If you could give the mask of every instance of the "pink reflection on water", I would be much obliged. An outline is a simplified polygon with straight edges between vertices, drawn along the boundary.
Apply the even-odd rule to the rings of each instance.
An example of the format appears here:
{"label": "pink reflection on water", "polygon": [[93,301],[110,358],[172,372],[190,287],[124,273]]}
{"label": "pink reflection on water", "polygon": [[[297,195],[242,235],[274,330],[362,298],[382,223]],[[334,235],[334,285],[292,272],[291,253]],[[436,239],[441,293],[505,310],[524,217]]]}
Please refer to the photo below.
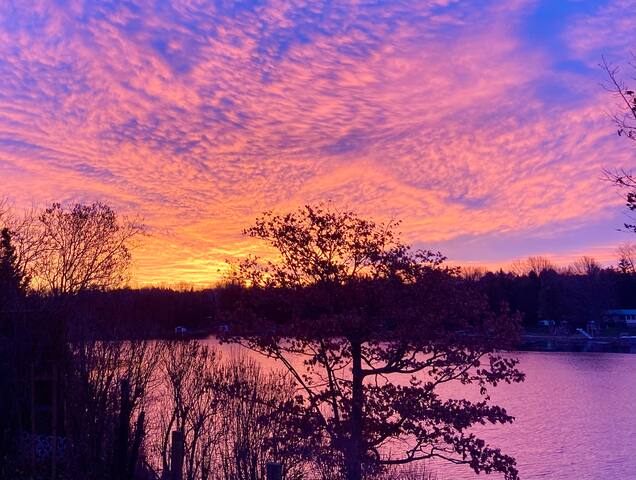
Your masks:
{"label": "pink reflection on water", "polygon": [[[514,354],[521,362],[521,368],[528,376],[523,384],[498,386],[490,391],[493,402],[507,409],[517,419],[513,425],[486,425],[474,430],[488,442],[516,458],[521,477],[526,480],[541,479],[590,480],[635,478],[636,470],[636,356],[623,354],[519,352]],[[478,477],[467,466],[457,466],[439,461],[432,463],[441,479],[470,480],[480,478],[502,478],[496,475]],[[446,386],[443,396],[476,399],[477,393],[473,387],[457,384]],[[282,367],[272,360],[253,352],[247,353],[268,368],[276,369]],[[241,348],[234,345],[220,345],[220,349],[227,355]],[[209,344],[219,345],[215,340],[205,340]]]}

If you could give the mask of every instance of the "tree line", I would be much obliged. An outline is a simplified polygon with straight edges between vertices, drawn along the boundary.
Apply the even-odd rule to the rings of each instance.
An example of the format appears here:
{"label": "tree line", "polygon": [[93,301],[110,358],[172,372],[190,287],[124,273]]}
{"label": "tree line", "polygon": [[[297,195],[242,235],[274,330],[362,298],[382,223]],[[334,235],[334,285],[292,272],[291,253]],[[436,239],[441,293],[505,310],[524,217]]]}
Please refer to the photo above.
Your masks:
{"label": "tree line", "polygon": [[[67,208],[55,204],[39,213],[12,214],[4,202],[0,207],[0,304],[5,311],[20,298],[34,309],[55,303],[68,305],[68,315],[75,315],[74,326],[86,321],[106,334],[137,335],[142,333],[148,337],[164,337],[172,333],[176,325],[183,325],[192,330],[209,330],[217,327],[234,306],[238,288],[259,279],[249,278],[242,284],[236,280],[237,267],[242,268],[241,275],[255,276],[256,270],[249,272],[245,269],[247,263],[236,265],[218,287],[206,290],[159,288],[130,289],[126,287],[132,249],[145,232],[140,221],[120,218],[105,204],[77,205]],[[520,312],[524,327],[533,328],[539,320],[567,321],[572,327],[583,327],[590,321],[598,321],[607,308],[636,308],[636,244],[627,242],[617,248],[615,266],[603,267],[591,257],[582,257],[566,268],[555,266],[548,258],[537,256],[514,262],[508,270],[490,271],[483,268],[463,267],[457,272],[465,279],[476,284],[488,297],[492,307],[504,302],[515,312]],[[300,253],[289,251],[284,254],[297,263],[307,261]],[[290,271],[300,273],[296,264]],[[301,244],[300,239],[293,239],[295,244]]]}
{"label": "tree line", "polygon": [[629,243],[620,248],[622,253],[615,266],[602,267],[590,257],[583,257],[570,267],[559,268],[551,264],[547,258],[533,257],[518,263],[513,271],[467,271],[466,276],[479,285],[491,303],[505,302],[513,311],[517,311],[522,315],[523,325],[528,331],[536,328],[540,320],[553,321],[557,324],[566,322],[569,328],[565,333],[571,333],[577,328],[585,328],[590,321],[600,324],[605,311],[611,309],[636,309],[636,272],[633,267],[634,258],[632,252],[636,251]]}

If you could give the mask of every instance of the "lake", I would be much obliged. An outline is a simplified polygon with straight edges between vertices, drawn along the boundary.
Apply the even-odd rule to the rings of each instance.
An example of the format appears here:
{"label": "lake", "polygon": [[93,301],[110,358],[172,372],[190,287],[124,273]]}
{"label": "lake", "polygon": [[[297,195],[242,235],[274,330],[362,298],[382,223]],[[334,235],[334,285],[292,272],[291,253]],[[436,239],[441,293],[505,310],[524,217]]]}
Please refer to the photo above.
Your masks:
{"label": "lake", "polygon": [[[501,386],[492,390],[492,399],[516,417],[516,422],[511,425],[483,427],[479,433],[490,443],[516,458],[521,477],[526,480],[545,479],[578,480],[636,479],[636,356],[625,354],[520,352],[516,354],[527,377],[523,384]],[[437,464],[435,470],[444,478],[461,480],[494,478],[498,476],[476,475],[464,467]]]}
{"label": "lake", "polygon": [[[517,420],[511,425],[484,426],[475,431],[491,445],[516,458],[521,477],[526,480],[545,479],[578,480],[636,479],[636,355],[609,353],[576,353],[518,352],[513,355],[521,360],[520,368],[527,374],[526,382],[520,384],[499,386],[491,390],[493,401],[508,410]],[[498,475],[476,475],[466,466],[458,466],[435,461],[431,466],[442,480],[499,479]],[[459,385],[444,393],[457,397],[472,397],[472,391],[461,391],[467,387]],[[223,344],[222,350],[232,348]]]}

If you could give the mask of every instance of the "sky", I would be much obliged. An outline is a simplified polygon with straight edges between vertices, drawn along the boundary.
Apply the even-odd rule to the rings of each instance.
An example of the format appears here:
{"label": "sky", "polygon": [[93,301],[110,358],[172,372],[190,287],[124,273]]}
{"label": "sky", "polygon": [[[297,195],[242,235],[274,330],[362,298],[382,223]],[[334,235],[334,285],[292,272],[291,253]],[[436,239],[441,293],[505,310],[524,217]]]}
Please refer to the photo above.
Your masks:
{"label": "sky", "polygon": [[607,264],[613,262],[617,245],[634,237],[618,230],[626,219],[621,197],[602,177],[603,168],[636,168],[635,146],[617,136],[608,115],[618,103],[600,84],[606,79],[598,65],[603,55],[627,75],[627,62],[636,45],[636,0],[384,1],[325,2],[320,0],[276,1],[123,1],[5,0],[0,3],[0,191],[17,209],[50,204],[103,201],[123,215],[142,217],[149,230],[134,252],[133,280],[136,285],[188,283],[203,285],[217,281],[228,260],[268,252],[240,233],[264,210],[286,211],[307,203],[328,202],[378,220],[402,219],[403,239],[415,246],[443,251],[451,263],[499,267],[530,255],[544,255],[566,264],[581,255],[592,255]]}

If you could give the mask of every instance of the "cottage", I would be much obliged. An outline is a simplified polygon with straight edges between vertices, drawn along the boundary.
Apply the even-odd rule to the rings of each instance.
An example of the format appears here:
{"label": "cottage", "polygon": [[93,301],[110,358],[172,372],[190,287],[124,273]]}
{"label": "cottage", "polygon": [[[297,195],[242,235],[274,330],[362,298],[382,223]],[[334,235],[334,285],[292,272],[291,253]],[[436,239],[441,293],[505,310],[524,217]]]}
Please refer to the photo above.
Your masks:
{"label": "cottage", "polygon": [[184,326],[179,326],[175,327],[174,331],[176,335],[180,335],[182,336],[187,334],[188,333],[188,329]]}
{"label": "cottage", "polygon": [[553,320],[547,319],[542,319],[538,321],[538,325],[542,327],[554,327],[556,324],[557,323]]}

